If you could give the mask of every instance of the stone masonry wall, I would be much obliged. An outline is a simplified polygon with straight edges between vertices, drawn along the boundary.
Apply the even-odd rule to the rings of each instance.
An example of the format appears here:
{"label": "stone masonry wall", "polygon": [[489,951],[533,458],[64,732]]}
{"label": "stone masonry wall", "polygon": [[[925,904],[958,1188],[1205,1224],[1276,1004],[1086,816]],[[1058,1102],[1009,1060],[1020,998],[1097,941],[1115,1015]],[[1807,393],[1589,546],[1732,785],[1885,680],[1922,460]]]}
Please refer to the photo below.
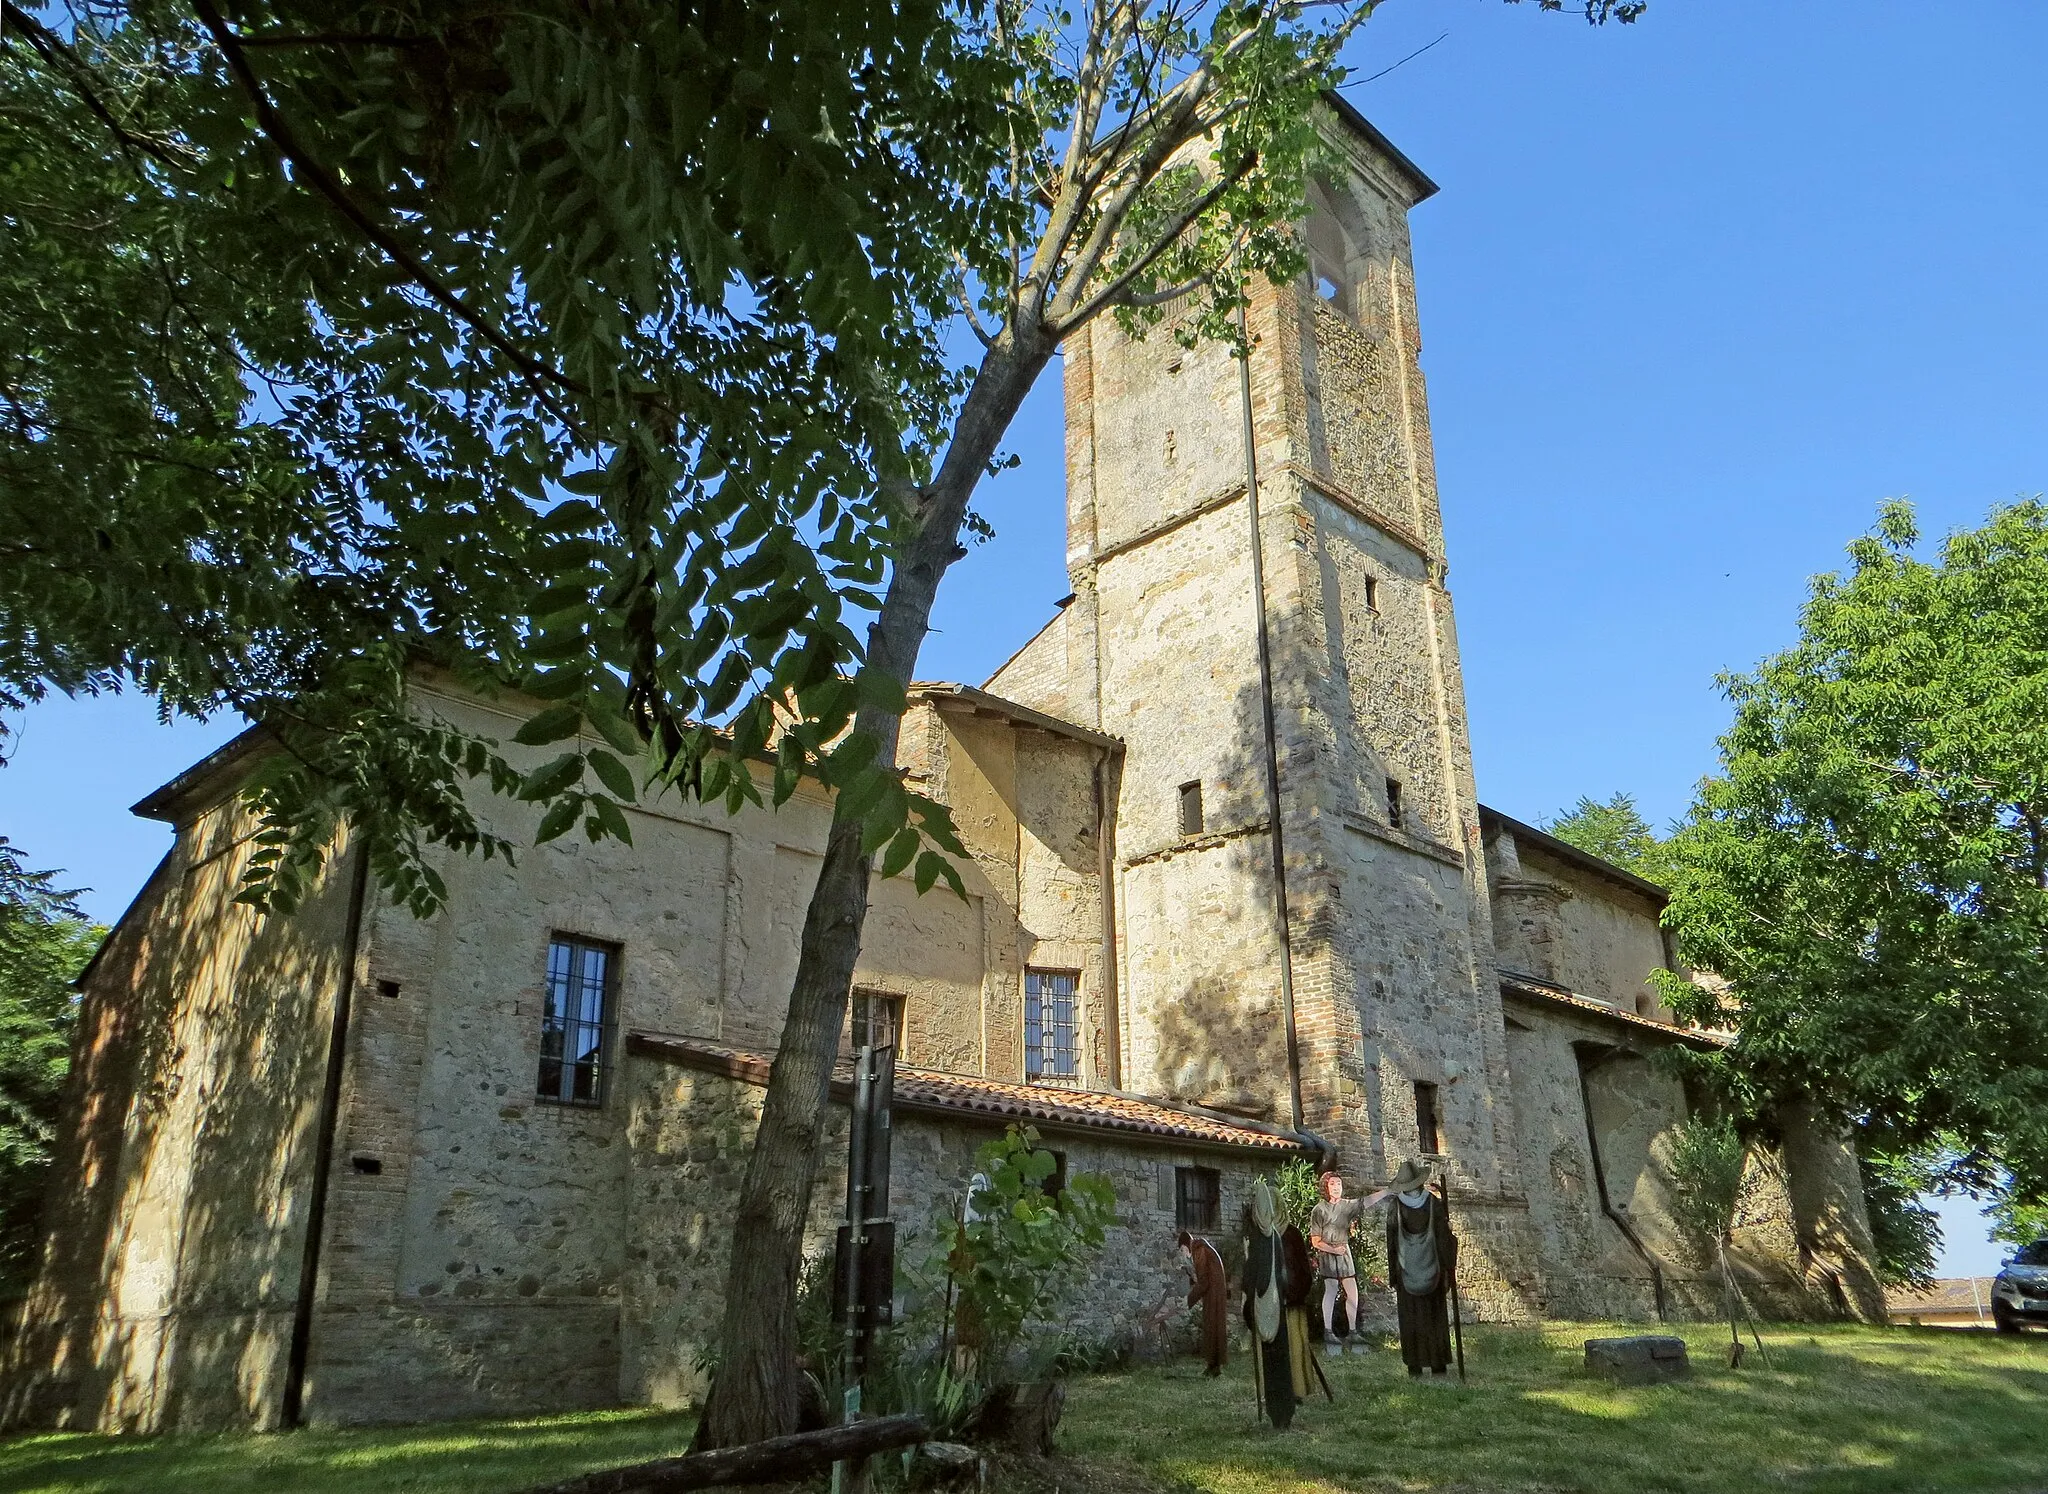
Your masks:
{"label": "stone masonry wall", "polygon": [[44,1261],[7,1351],[6,1423],[150,1432],[276,1425],[303,1256],[314,1138],[356,859],[340,844],[297,916],[277,919],[235,902],[257,827],[247,811],[234,802],[181,812],[175,845],[86,976],[45,1221]]}
{"label": "stone masonry wall", "polygon": [[[762,1091],[752,1084],[653,1058],[635,1057],[627,1075],[633,1209],[627,1242],[621,1394],[625,1401],[677,1406],[699,1400],[707,1386],[708,1348],[715,1341],[729,1256],[732,1208],[758,1123]],[[1218,1243],[1230,1261],[1253,1176],[1275,1172],[1282,1156],[1116,1139],[1113,1134],[1045,1129],[1041,1143],[1063,1153],[1069,1177],[1089,1171],[1106,1177],[1117,1195],[1117,1223],[1065,1321],[1069,1331],[1084,1339],[1115,1339],[1143,1324],[1184,1322],[1186,1285],[1175,1248],[1175,1166],[1215,1167],[1222,1190]],[[899,1270],[923,1257],[964,1193],[978,1147],[1001,1134],[991,1125],[899,1110],[894,1121],[891,1215],[897,1220]],[[835,1103],[828,1120],[807,1235],[810,1252],[827,1250],[844,1205],[845,1108]]]}
{"label": "stone masonry wall", "polygon": [[[1611,1204],[1626,1217],[1664,1277],[1668,1312],[1676,1318],[1713,1317],[1725,1311],[1718,1272],[1676,1221],[1667,1162],[1670,1133],[1689,1114],[1682,1086],[1655,1063],[1660,1039],[1618,1031],[1615,1024],[1517,999],[1509,1032],[1517,1123],[1538,1255],[1528,1294],[1529,1310],[1546,1317],[1649,1321],[1656,1313],[1651,1271],[1618,1225],[1601,1211],[1587,1110]],[[1797,1318],[1863,1315],[1866,1306],[1855,1299],[1858,1264],[1868,1259],[1852,1245],[1829,1258],[1848,1283],[1841,1301],[1806,1266],[1813,1253],[1802,1238],[1804,1212],[1796,1201],[1824,1169],[1802,1153],[1803,1133],[1788,1125],[1787,1146],[1753,1152],[1738,1209],[1731,1260],[1750,1305],[1766,1317]],[[1849,1217],[1840,1204],[1834,1220]]]}
{"label": "stone masonry wall", "polygon": [[[639,1330],[623,1320],[639,1182],[629,1157],[630,1104],[617,1087],[594,1109],[535,1101],[547,944],[556,932],[606,942],[619,951],[615,1028],[699,1035],[773,1051],[797,955],[798,937],[830,805],[807,786],[779,812],[749,808],[734,816],[669,799],[633,809],[635,845],[562,839],[524,852],[517,866],[450,856],[440,862],[450,902],[435,920],[374,908],[364,942],[365,988],[352,1038],[306,1404],[317,1421],[392,1420],[613,1404],[622,1393],[620,1342]],[[953,806],[970,850],[965,901],[941,889],[920,899],[905,878],[877,881],[854,986],[902,1000],[907,1063],[1014,1078],[1021,1072],[1022,981],[1026,964],[1081,971],[1089,1039],[1101,1036],[1100,916],[1091,773],[1101,753],[1085,744],[916,706],[905,723],[906,759]],[[504,740],[521,717],[517,704],[482,702],[447,690],[423,694],[423,706]],[[479,804],[502,834],[531,837],[520,806]]]}

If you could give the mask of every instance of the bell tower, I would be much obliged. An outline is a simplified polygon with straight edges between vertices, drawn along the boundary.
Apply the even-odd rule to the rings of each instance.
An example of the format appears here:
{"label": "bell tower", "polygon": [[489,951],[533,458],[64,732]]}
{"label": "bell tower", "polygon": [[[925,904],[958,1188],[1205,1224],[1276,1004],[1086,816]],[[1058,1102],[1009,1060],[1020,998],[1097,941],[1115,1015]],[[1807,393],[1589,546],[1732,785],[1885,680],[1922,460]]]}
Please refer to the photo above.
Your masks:
{"label": "bell tower", "polygon": [[[1101,319],[1065,347],[1070,604],[989,686],[1121,738],[1126,745],[1115,832],[1125,1087],[1288,1124],[1291,1110],[1266,763],[1277,761],[1295,1036],[1305,1126],[1336,1148],[1344,1171],[1363,1182],[1425,1151],[1443,1158],[1459,1191],[1475,1205],[1516,1200],[1503,1015],[1494,965],[1486,876],[1419,354],[1407,213],[1436,187],[1357,112],[1332,94],[1321,112],[1331,160],[1312,185],[1302,225],[1311,268],[1291,286],[1257,285],[1250,310],[1249,421],[1237,359],[1220,344],[1181,349],[1165,326],[1136,341]],[[1253,432],[1264,596],[1254,595],[1245,430]],[[1270,681],[1260,679],[1255,636],[1262,604],[1270,639]]]}

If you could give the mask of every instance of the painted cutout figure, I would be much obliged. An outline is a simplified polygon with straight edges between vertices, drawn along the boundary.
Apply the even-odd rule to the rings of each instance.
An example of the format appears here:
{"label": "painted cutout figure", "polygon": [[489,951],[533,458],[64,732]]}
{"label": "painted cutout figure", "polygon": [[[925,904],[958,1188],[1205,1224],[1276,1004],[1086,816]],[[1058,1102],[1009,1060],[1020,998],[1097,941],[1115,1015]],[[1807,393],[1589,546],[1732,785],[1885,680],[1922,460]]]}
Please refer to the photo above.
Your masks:
{"label": "painted cutout figure", "polygon": [[1278,1429],[1290,1427],[1296,1403],[1284,1301],[1289,1283],[1276,1201],[1269,1182],[1259,1177],[1253,1185],[1246,1230],[1246,1253],[1242,1279],[1245,1323],[1252,1331],[1252,1353],[1255,1387],[1264,1411]]}
{"label": "painted cutout figure", "polygon": [[[1309,1214],[1309,1243],[1315,1253],[1317,1278],[1323,1283],[1322,1321],[1326,1354],[1333,1356],[1346,1352],[1357,1329],[1359,1305],[1356,1264],[1350,1246],[1351,1230],[1364,1212],[1388,1197],[1385,1189],[1355,1200],[1345,1199],[1343,1181],[1336,1172],[1324,1173],[1319,1184],[1324,1199]],[[1346,1307],[1346,1334],[1341,1338],[1334,1333],[1333,1309],[1341,1291]]]}
{"label": "painted cutout figure", "polygon": [[1227,1270],[1214,1244],[1205,1238],[1181,1231],[1176,1238],[1190,1277],[1189,1308],[1199,1304],[1202,1310],[1201,1341],[1206,1360],[1205,1375],[1219,1376],[1227,1361]]}
{"label": "painted cutout figure", "polygon": [[1395,1289],[1401,1353],[1409,1375],[1418,1378],[1426,1368],[1433,1375],[1446,1375],[1452,1352],[1449,1296],[1459,1250],[1441,1197],[1429,1187],[1430,1168],[1418,1159],[1405,1161],[1384,1192],[1394,1196],[1387,1223],[1388,1270]]}

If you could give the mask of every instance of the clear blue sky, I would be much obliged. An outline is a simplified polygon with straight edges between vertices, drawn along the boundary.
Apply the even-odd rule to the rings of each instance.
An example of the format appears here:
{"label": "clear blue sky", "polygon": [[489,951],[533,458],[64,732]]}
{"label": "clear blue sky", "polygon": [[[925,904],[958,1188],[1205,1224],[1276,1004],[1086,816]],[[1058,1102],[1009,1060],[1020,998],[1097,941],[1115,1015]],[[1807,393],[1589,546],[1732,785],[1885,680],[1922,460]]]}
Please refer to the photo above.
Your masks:
{"label": "clear blue sky", "polygon": [[[1525,820],[1626,789],[1658,824],[1682,813],[1727,714],[1713,679],[1790,642],[1809,575],[1832,568],[1886,496],[1911,496],[1931,534],[1978,521],[1991,505],[2048,487],[2048,118],[2048,5],[2022,0],[1938,6],[1882,0],[1655,0],[1641,24],[1603,29],[1496,0],[1388,0],[1352,51],[1359,76],[1444,40],[1349,96],[1444,188],[1413,217],[1425,361],[1482,798]],[[17,759],[0,773],[0,831],[93,890],[88,907],[115,917],[168,844],[167,831],[128,817],[126,806],[233,732],[231,722],[159,728],[145,701],[40,706],[26,715]],[[979,682],[1041,623],[1063,593],[1060,397],[1055,368],[1012,432],[1022,466],[990,483],[981,506],[999,533],[949,578],[920,674]],[[1972,1205],[1952,1209],[1948,1271],[1992,1269]]]}

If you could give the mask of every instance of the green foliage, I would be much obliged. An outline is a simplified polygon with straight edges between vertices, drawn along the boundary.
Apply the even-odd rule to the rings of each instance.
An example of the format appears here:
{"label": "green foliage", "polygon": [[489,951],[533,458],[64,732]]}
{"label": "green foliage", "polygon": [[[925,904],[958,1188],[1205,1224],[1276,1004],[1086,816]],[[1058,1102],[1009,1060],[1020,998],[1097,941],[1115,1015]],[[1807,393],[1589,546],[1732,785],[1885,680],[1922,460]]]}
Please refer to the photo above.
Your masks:
{"label": "green foliage", "polygon": [[1745,1168],[1746,1149],[1731,1120],[1694,1116],[1668,1133],[1665,1167],[1672,1184],[1674,1215],[1704,1259],[1713,1260],[1732,1227]]}
{"label": "green foliage", "polygon": [[1665,847],[1638,812],[1632,795],[1618,791],[1605,803],[1582,796],[1573,808],[1540,827],[1550,835],[1648,880],[1661,883],[1666,873]]}
{"label": "green foliage", "polygon": [[976,1169],[987,1181],[971,1200],[976,1217],[939,1234],[929,1269],[953,1281],[960,1344],[977,1350],[984,1380],[999,1376],[1023,1341],[1029,1325],[1048,1314],[1073,1276],[1099,1252],[1115,1211],[1115,1194],[1106,1179],[1090,1174],[1071,1176],[1055,1198],[1043,1191],[1057,1165],[1052,1153],[1039,1147],[1036,1129],[1012,1124],[1000,1140],[988,1142],[977,1152]]}
{"label": "green foliage", "polygon": [[1273,1182],[1282,1225],[1295,1227],[1307,1235],[1310,1214],[1321,1200],[1318,1171],[1306,1158],[1297,1157],[1284,1164],[1275,1175]]}
{"label": "green foliage", "polygon": [[[1304,1158],[1295,1158],[1284,1164],[1273,1179],[1282,1225],[1296,1227],[1307,1238],[1311,1211],[1322,1201],[1318,1171]],[[1353,1222],[1350,1240],[1354,1263],[1364,1283],[1383,1287],[1388,1279],[1385,1239],[1374,1216],[1366,1215]]]}
{"label": "green foliage", "polygon": [[2025,501],[1995,511],[1983,527],[1951,535],[1933,561],[1921,558],[1910,508],[1888,503],[1874,532],[1851,546],[1852,570],[1816,579],[1796,646],[1724,684],[1737,713],[1721,744],[1721,775],[1708,781],[1673,847],[1671,923],[1686,961],[1727,978],[1727,988],[1675,992],[1682,1017],[1741,1028],[1735,1046],[1718,1061],[1728,1088],[1752,1111],[1774,1096],[1799,1093],[1861,1126],[1869,1148],[1886,1155],[1945,1152],[1943,1184],[1986,1193],[2004,1166],[2021,1204],[2048,1198],[2048,780],[2048,508]]}
{"label": "green foliage", "polygon": [[1920,1200],[1938,1186],[1939,1162],[1924,1156],[1874,1154],[1859,1148],[1858,1160],[1866,1209],[1873,1241],[1874,1266],[1881,1281],[1888,1286],[1924,1287],[1932,1282],[1942,1239],[1940,1217]]}
{"label": "green foliage", "polygon": [[19,849],[0,836],[0,1297],[11,1297],[24,1290],[35,1269],[42,1198],[69,1052],[76,1002],[71,985],[106,934],[79,914],[73,893],[56,888],[54,873],[28,871]]}
{"label": "green foliage", "polygon": [[[1002,217],[976,191],[997,149],[1007,63],[973,49],[943,5],[540,5],[488,15],[442,1],[278,5],[137,0],[75,6],[51,29],[11,7],[0,35],[0,150],[10,231],[0,242],[0,379],[11,415],[0,437],[0,698],[140,685],[175,713],[241,710],[287,747],[256,791],[275,833],[254,865],[251,895],[288,905],[304,892],[342,818],[368,833],[384,887],[423,913],[441,900],[425,846],[510,854],[464,800],[468,780],[535,803],[541,834],[625,835],[637,778],[734,805],[765,796],[747,762],[767,746],[773,706],[801,706],[773,759],[778,803],[806,769],[869,799],[869,825],[920,834],[919,882],[950,877],[951,827],[844,732],[857,699],[902,685],[862,679],[857,617],[873,608],[903,514],[898,487],[928,470],[960,383],[942,349],[959,241],[1000,232]],[[495,747],[409,708],[406,669],[426,657],[547,701],[519,740],[564,744],[547,769],[516,772]]]}
{"label": "green foliage", "polygon": [[2017,1246],[2029,1244],[2048,1238],[2048,1203],[2022,1201],[2007,1190],[1996,1195],[1986,1212],[1991,1221],[1991,1238]]}

